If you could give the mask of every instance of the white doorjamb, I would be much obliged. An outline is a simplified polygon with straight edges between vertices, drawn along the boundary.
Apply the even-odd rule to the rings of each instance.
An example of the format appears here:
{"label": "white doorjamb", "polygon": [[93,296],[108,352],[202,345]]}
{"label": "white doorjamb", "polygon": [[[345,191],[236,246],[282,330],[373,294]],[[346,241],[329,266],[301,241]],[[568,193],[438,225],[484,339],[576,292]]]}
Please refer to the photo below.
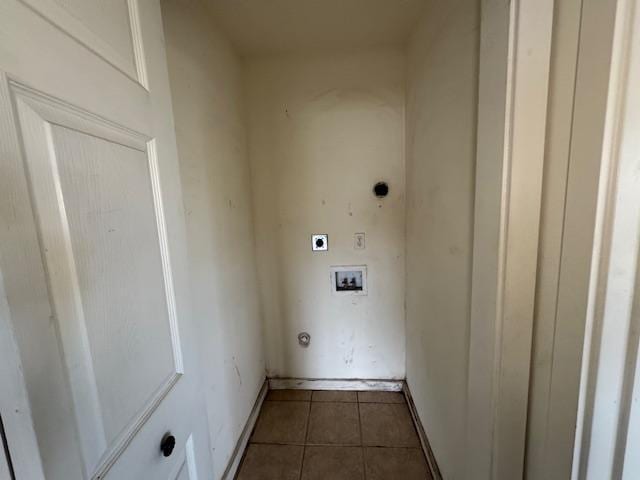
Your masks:
{"label": "white doorjamb", "polygon": [[640,476],[640,458],[637,453],[640,446],[640,369],[638,365],[640,334],[640,166],[640,92],[637,87],[640,77],[640,9],[636,0],[617,0],[616,9],[602,153],[601,186],[598,205],[598,216],[585,339],[582,377],[572,480],[595,480],[605,478],[632,480]]}
{"label": "white doorjamb", "polygon": [[526,478],[530,480],[565,480],[571,478],[578,409],[586,322],[591,313],[592,277],[599,265],[598,260],[602,237],[602,195],[607,189],[607,161],[603,157],[610,139],[605,127],[609,98],[612,43],[617,0],[580,0],[556,3],[558,18],[554,19],[555,28],[553,53],[551,106],[547,156],[545,160],[545,194],[546,209],[541,220],[545,238],[541,238],[541,247],[537,290],[533,366],[535,373],[531,387],[527,439]]}
{"label": "white doorjamb", "polygon": [[539,228],[553,11],[553,0],[483,0],[481,12],[478,124],[472,288],[467,409],[467,453],[466,478],[477,480],[523,478],[524,462]]}

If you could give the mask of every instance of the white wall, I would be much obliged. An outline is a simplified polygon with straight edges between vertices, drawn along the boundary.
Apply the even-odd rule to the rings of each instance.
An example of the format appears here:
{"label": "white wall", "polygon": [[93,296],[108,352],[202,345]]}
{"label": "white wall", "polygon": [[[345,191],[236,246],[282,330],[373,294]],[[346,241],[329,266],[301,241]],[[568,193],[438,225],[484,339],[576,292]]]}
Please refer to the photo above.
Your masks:
{"label": "white wall", "polygon": [[[401,50],[382,49],[357,53],[291,55],[248,58],[245,70],[249,111],[250,150],[255,208],[257,249],[261,296],[264,314],[268,375],[284,377],[340,378],[403,378],[405,374],[404,289],[404,105],[405,57]],[[362,265],[368,266],[368,296],[335,297],[331,294],[329,271],[330,265]],[[329,252],[311,253],[311,233],[329,233]],[[379,202],[372,193],[373,184],[380,179],[390,182],[390,195]],[[353,250],[355,232],[366,232],[366,250]],[[304,349],[298,345],[297,334],[307,330],[312,336],[310,348]]]}
{"label": "white wall", "polygon": [[163,15],[188,233],[189,263],[193,311],[199,334],[214,464],[214,474],[207,478],[220,478],[256,398],[265,376],[254,250],[249,168],[240,64],[230,45],[218,32],[205,8],[193,1],[162,0]]}
{"label": "white wall", "polygon": [[469,319],[473,220],[474,174],[478,68],[479,2],[475,0],[459,0],[455,2],[430,2],[425,15],[411,39],[408,60],[407,124],[407,381],[444,478],[450,480],[462,478],[463,467],[469,338]]}

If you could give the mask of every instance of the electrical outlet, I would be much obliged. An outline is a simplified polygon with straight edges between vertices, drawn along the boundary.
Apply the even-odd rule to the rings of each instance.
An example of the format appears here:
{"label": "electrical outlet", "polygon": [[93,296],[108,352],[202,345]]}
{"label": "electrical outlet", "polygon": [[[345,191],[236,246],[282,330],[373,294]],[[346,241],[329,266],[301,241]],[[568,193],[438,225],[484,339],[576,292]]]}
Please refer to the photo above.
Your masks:
{"label": "electrical outlet", "polygon": [[354,236],[354,249],[357,250],[364,250],[365,248],[365,233],[356,233]]}

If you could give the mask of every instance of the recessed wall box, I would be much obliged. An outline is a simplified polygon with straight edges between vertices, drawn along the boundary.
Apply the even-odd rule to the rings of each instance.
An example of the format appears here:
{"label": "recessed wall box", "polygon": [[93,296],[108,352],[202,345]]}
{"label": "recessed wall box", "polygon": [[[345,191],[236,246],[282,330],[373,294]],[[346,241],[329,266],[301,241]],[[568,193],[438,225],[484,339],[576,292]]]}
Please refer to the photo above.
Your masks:
{"label": "recessed wall box", "polygon": [[336,295],[367,295],[367,266],[332,266],[330,270],[332,293]]}
{"label": "recessed wall box", "polygon": [[328,234],[312,234],[312,251],[328,251]]}

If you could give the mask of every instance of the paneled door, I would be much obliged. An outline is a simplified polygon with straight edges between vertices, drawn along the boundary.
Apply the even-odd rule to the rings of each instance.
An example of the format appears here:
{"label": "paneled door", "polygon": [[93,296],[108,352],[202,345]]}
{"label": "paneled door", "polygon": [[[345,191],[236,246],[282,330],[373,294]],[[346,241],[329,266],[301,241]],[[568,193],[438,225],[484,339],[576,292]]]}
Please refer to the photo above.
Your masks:
{"label": "paneled door", "polygon": [[185,234],[178,165],[159,4],[157,0],[0,0],[0,364],[0,406],[16,478],[25,480],[126,479],[144,480],[208,478],[209,448],[201,427],[206,415],[197,376],[193,333],[190,326],[185,256]]}

